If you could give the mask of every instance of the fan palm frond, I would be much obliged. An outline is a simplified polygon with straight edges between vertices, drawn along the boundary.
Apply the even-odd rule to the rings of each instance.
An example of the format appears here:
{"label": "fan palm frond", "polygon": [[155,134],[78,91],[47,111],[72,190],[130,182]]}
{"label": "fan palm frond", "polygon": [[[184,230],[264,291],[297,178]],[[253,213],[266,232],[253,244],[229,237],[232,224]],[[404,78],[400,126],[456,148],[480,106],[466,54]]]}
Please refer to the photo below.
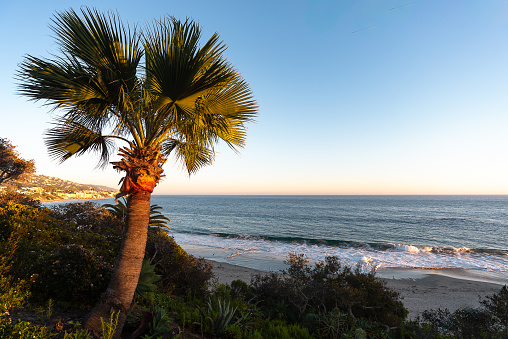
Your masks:
{"label": "fan palm frond", "polygon": [[[150,205],[150,209],[149,226],[161,228],[166,230],[170,230],[168,224],[171,220],[161,213],[162,207],[156,204]],[[118,200],[116,204],[104,204],[103,207],[105,208],[112,214],[117,218],[124,221],[127,215],[127,200],[124,198]]]}
{"label": "fan palm frond", "polygon": [[100,131],[96,132],[78,123],[65,124],[57,123],[55,127],[46,131],[45,143],[48,149],[50,156],[56,160],[62,162],[75,155],[80,155],[88,152],[99,153],[99,158],[98,167],[105,167],[108,163],[110,154],[115,145],[111,139],[117,137],[109,136],[103,136]]}
{"label": "fan palm frond", "polygon": [[210,148],[198,143],[191,143],[173,139],[163,145],[163,152],[165,151],[169,155],[170,152],[174,151],[174,155],[177,161],[181,161],[183,164],[189,175],[195,173],[201,168],[212,163],[214,159],[214,152]]}

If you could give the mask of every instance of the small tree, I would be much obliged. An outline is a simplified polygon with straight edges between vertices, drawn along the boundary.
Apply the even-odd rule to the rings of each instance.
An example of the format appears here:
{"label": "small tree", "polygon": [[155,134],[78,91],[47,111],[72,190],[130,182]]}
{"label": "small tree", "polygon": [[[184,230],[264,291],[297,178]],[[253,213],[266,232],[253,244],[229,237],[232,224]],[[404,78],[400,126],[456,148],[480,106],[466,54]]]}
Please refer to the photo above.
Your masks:
{"label": "small tree", "polygon": [[10,140],[4,138],[0,138],[0,184],[8,180],[24,179],[30,174],[35,173],[35,165],[34,160],[27,160],[20,158],[19,153],[15,150],[16,146],[13,145]]}

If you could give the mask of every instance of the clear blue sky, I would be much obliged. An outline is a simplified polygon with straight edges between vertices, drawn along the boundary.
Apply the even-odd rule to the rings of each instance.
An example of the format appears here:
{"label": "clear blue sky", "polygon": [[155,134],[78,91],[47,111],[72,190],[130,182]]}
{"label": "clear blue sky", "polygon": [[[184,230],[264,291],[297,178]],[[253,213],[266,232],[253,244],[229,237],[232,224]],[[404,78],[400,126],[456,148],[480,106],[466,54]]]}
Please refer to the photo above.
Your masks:
{"label": "clear blue sky", "polygon": [[0,26],[3,42],[0,67],[1,137],[6,137],[16,144],[23,157],[35,159],[39,173],[83,183],[94,183],[116,187],[121,175],[111,170],[95,170],[95,158],[85,157],[58,165],[49,159],[43,141],[43,131],[50,126],[52,112],[40,103],[29,102],[17,94],[14,74],[25,53],[46,58],[57,50],[48,25],[55,12],[87,5],[103,10],[116,10],[124,20],[141,26],[167,14],[183,19],[189,17],[199,22],[207,39],[216,30],[228,47],[226,55],[251,86],[259,106],[259,116],[256,123],[249,125],[247,145],[239,156],[225,147],[220,147],[215,163],[189,178],[172,160],[165,167],[167,177],[156,189],[155,194],[508,194],[508,0],[470,1],[418,0],[222,1],[24,1],[4,1],[0,7]]}

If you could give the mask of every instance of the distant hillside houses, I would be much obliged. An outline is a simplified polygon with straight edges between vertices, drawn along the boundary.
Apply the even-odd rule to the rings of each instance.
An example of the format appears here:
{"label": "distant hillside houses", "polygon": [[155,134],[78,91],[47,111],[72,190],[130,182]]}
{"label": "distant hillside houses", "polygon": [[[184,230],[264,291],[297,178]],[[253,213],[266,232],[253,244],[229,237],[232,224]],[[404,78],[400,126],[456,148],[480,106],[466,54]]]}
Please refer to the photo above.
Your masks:
{"label": "distant hillside houses", "polygon": [[17,181],[7,182],[0,186],[0,191],[9,190],[28,195],[35,199],[39,199],[44,201],[59,200],[71,200],[92,199],[111,198],[115,196],[117,190],[105,186],[84,184],[80,184],[58,178],[41,175],[32,175],[26,182]]}

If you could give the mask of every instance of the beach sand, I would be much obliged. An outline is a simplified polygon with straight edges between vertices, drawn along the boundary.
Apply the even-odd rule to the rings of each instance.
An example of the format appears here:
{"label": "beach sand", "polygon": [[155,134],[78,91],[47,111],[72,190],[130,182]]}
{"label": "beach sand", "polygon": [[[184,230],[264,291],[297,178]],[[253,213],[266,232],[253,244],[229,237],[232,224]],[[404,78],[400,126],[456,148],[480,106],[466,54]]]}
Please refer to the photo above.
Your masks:
{"label": "beach sand", "polygon": [[423,278],[384,279],[387,283],[388,287],[400,293],[401,298],[404,305],[409,311],[408,318],[414,318],[426,310],[441,308],[446,308],[452,311],[462,308],[477,308],[481,306],[479,301],[489,295],[498,293],[503,285],[478,281],[453,278],[437,274],[429,274]]}
{"label": "beach sand", "polygon": [[[454,311],[460,308],[474,308],[480,306],[479,299],[499,292],[504,284],[508,284],[508,279],[493,277],[489,279],[484,276],[475,276],[460,270],[425,270],[392,268],[380,270],[379,276],[386,281],[388,287],[400,293],[402,301],[409,312],[408,318],[413,319],[425,310],[444,308]],[[210,260],[218,283],[229,283],[234,280],[239,279],[249,283],[254,274],[266,274],[267,272]]]}

